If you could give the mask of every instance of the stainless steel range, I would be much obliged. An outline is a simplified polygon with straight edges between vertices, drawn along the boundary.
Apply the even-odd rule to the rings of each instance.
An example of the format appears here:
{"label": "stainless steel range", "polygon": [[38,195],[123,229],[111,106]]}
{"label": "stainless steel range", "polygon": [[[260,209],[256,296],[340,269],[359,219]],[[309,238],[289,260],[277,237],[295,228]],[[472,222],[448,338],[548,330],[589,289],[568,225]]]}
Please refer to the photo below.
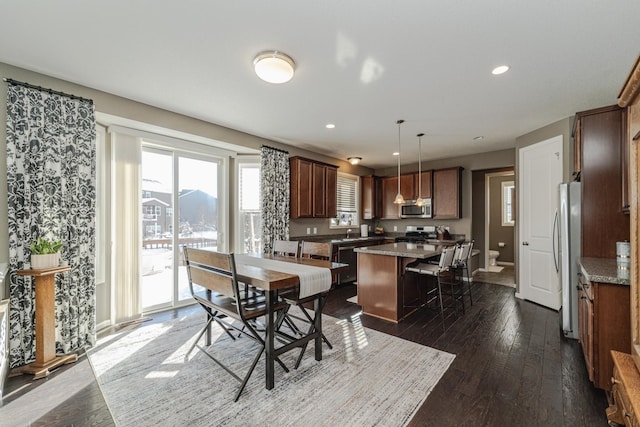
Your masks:
{"label": "stainless steel range", "polygon": [[428,240],[433,240],[437,239],[437,233],[434,226],[407,226],[405,230],[405,235],[396,237],[394,241],[398,242],[421,243],[427,243]]}

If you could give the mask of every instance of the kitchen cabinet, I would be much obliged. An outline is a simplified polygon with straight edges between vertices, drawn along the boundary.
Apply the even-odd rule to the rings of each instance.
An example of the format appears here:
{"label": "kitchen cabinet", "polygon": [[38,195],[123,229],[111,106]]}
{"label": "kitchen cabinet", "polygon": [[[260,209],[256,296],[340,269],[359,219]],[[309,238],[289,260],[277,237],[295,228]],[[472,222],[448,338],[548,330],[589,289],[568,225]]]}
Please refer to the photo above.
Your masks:
{"label": "kitchen cabinet", "polygon": [[579,336],[589,376],[595,387],[611,391],[611,380],[613,373],[613,363],[610,350],[629,352],[631,344],[630,337],[630,299],[629,286],[620,284],[590,281],[584,274],[580,273],[578,289],[578,310]]}
{"label": "kitchen cabinet", "polygon": [[381,178],[371,175],[362,177],[361,178],[361,210],[363,219],[376,219],[382,217],[382,182]]}
{"label": "kitchen cabinet", "polygon": [[612,356],[614,365],[612,381],[612,389],[610,405],[606,410],[608,420],[617,424],[636,427],[640,425],[640,401],[638,392],[640,389],[640,374],[636,368],[634,361],[631,355],[613,351]]}
{"label": "kitchen cabinet", "polygon": [[462,167],[454,167],[452,168],[433,170],[433,219],[456,219],[461,218],[462,214]]}
{"label": "kitchen cabinet", "polygon": [[[398,176],[388,177],[382,178],[382,219],[399,219],[399,205],[393,203],[398,192]],[[415,181],[414,174],[404,174],[400,176],[400,191],[405,200],[413,200],[415,197]]]}
{"label": "kitchen cabinet", "polygon": [[580,119],[577,115],[575,120],[572,134],[573,142],[573,174],[572,174],[574,181],[580,181],[580,175],[582,162],[581,157],[582,150],[581,147],[581,137],[580,132],[581,128],[580,123]]}
{"label": "kitchen cabinet", "polygon": [[630,232],[629,216],[623,212],[623,194],[623,174],[621,168],[623,141],[627,133],[626,126],[626,109],[614,105],[597,109],[576,113],[577,118],[575,135],[579,136],[581,153],[581,167],[580,176],[582,197],[581,208],[581,253],[584,257],[607,258],[615,258],[616,242],[629,240]]}
{"label": "kitchen cabinet", "polygon": [[[415,199],[422,197],[423,199],[432,198],[432,182],[433,170],[426,170],[428,171],[423,171],[419,174],[415,172],[415,185],[414,183],[415,191]],[[421,188],[422,194],[419,193],[421,183]]]}
{"label": "kitchen cabinet", "polygon": [[335,166],[299,157],[291,157],[290,162],[290,218],[330,218],[336,216],[336,202],[337,167]]}

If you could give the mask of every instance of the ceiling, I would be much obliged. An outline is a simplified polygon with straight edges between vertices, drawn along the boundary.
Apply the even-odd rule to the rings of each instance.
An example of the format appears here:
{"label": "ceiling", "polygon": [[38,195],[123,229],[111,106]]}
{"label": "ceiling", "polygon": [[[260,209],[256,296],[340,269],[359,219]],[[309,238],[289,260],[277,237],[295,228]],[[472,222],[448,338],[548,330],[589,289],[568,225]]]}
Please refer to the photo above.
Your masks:
{"label": "ceiling", "polygon": [[[619,91],[640,50],[640,1],[528,0],[460,0],[456,1],[408,0],[400,2],[373,0],[268,0],[223,1],[219,0],[121,0],[99,1],[73,0],[39,1],[0,0],[0,61],[214,123],[337,158],[362,156],[364,166],[375,168],[394,166],[398,142],[397,118],[406,120],[401,129],[401,163],[417,162],[417,133],[423,132],[422,159],[438,159],[514,147],[515,138],[579,111],[615,103]],[[259,80],[252,70],[252,60],[258,52],[274,48],[292,56],[298,68],[291,82],[275,86]],[[491,74],[492,68],[507,63],[512,69],[499,77]],[[325,129],[326,123],[335,123],[335,129]]]}

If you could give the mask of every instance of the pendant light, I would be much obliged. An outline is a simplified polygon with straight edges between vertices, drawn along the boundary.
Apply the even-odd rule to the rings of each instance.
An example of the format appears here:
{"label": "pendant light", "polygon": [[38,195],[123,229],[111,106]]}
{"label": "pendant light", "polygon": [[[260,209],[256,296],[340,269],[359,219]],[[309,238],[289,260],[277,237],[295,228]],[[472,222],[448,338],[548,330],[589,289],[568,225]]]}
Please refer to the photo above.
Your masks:
{"label": "pendant light", "polygon": [[405,202],[400,190],[400,152],[401,154],[400,145],[400,130],[401,124],[405,121],[401,119],[397,120],[398,130],[398,192],[393,203],[396,204],[404,204]]}
{"label": "pendant light", "polygon": [[422,194],[421,185],[422,181],[421,176],[421,137],[424,136],[424,133],[420,133],[416,135],[419,139],[419,163],[418,180],[419,186],[418,193],[418,197],[415,202],[416,206],[422,206],[424,205],[424,201],[421,196]]}

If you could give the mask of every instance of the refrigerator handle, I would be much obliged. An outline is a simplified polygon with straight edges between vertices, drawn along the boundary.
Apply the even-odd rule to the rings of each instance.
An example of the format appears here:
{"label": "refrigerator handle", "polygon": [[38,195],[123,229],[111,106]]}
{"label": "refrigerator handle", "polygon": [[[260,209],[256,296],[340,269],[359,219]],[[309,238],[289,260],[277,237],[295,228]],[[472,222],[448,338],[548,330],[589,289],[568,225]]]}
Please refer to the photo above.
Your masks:
{"label": "refrigerator handle", "polygon": [[[552,238],[553,250],[554,261],[557,274],[559,271],[559,266],[558,264],[559,252],[557,257],[556,255],[556,250],[559,250],[559,229],[557,225],[558,221],[558,211],[556,208],[554,219]],[[556,249],[556,239],[558,240],[558,244]]]}

